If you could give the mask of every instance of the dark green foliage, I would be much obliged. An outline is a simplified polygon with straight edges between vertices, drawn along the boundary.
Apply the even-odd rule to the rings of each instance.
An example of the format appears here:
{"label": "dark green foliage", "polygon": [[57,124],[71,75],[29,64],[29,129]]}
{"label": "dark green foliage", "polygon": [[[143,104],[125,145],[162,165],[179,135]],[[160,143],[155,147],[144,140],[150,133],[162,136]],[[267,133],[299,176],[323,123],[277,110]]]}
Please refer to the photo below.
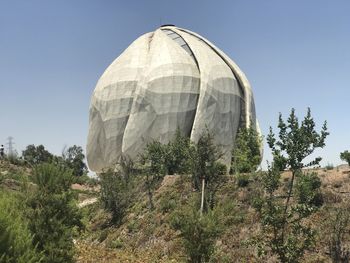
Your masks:
{"label": "dark green foliage", "polygon": [[64,161],[68,168],[72,170],[74,176],[81,176],[87,173],[87,167],[85,163],[84,162],[85,156],[83,153],[82,147],[74,145],[73,146],[64,151],[62,155]]}
{"label": "dark green foliage", "polygon": [[[271,148],[274,160],[272,167],[269,167],[269,171],[262,178],[262,182],[265,194],[255,205],[261,217],[262,236],[258,244],[260,253],[266,252],[266,247],[283,262],[293,263],[300,261],[306,251],[314,245],[315,233],[311,226],[305,223],[305,219],[315,212],[318,206],[322,205],[322,199],[320,195],[320,181],[316,174],[303,174],[302,168],[318,164],[322,159],[318,157],[308,164],[304,164],[303,160],[314,152],[315,148],[323,148],[325,144],[325,139],[328,134],[325,121],[320,133],[315,132],[315,125],[309,108],[306,116],[300,125],[293,108],[286,124],[283,120],[281,114],[279,117],[279,139],[277,140],[271,129],[267,139],[270,148]],[[292,176],[287,188],[282,188],[280,180],[281,176],[280,171],[284,169],[291,169]],[[295,197],[291,203],[291,201],[294,191]]]}
{"label": "dark green foliage", "polygon": [[174,174],[185,174],[189,172],[190,168],[190,150],[191,146],[190,139],[187,137],[182,135],[180,129],[178,128],[175,135],[174,139],[167,144],[165,148],[165,162],[167,173],[171,175]]}
{"label": "dark green foliage", "polygon": [[120,173],[110,170],[100,175],[100,184],[101,188],[100,193],[100,198],[103,205],[105,209],[111,212],[112,216],[112,223],[116,224],[120,224],[130,203],[130,186],[128,181],[124,179]]}
{"label": "dark green foliage", "polygon": [[215,194],[219,186],[224,183],[226,171],[226,166],[219,162],[220,157],[221,158],[222,154],[219,149],[214,143],[213,136],[206,130],[199,139],[197,144],[192,147],[191,154],[191,172],[192,176],[193,184],[196,190],[201,190],[201,184],[203,178],[205,181],[205,185],[207,193],[205,199],[205,209],[209,208],[207,207],[213,208],[215,201]]}
{"label": "dark green foliage", "polygon": [[350,152],[346,150],[346,151],[340,153],[340,159],[348,163],[349,166],[350,164]]}
{"label": "dark green foliage", "polygon": [[206,214],[201,215],[198,209],[198,205],[193,204],[180,211],[174,212],[171,220],[171,224],[174,229],[180,231],[180,237],[182,237],[184,247],[188,258],[188,262],[197,263],[208,262],[214,251],[215,245],[215,241],[222,231],[221,218],[216,210],[208,210]]}
{"label": "dark green foliage", "polygon": [[52,164],[43,163],[35,168],[33,176],[33,180],[37,187],[36,191],[28,199],[28,204],[30,208],[28,215],[30,221],[29,226],[34,236],[34,241],[37,245],[38,250],[43,252],[45,256],[43,262],[58,263],[69,262],[73,262],[74,251],[73,238],[76,230],[83,227],[81,220],[82,216],[78,208],[75,203],[75,198],[71,189],[71,185],[73,178],[71,171],[59,166]]}
{"label": "dark green foliage", "polygon": [[24,151],[22,152],[22,156],[25,161],[32,165],[35,165],[47,162],[51,162],[53,159],[53,155],[45,149],[46,148],[42,145],[37,146],[33,145],[28,145]]}
{"label": "dark green foliage", "polygon": [[0,195],[0,262],[9,263],[34,263],[41,262],[42,255],[38,252],[33,244],[33,237],[28,228],[28,224],[23,214],[23,205],[21,205],[19,199],[12,194],[7,192],[2,192]]}
{"label": "dark green foliage", "polygon": [[258,133],[254,127],[251,124],[249,128],[241,128],[238,133],[237,137],[236,137],[234,146],[232,152],[232,158],[231,173],[245,173],[254,172],[257,168],[261,161],[261,157],[260,148],[262,139],[259,137]]}

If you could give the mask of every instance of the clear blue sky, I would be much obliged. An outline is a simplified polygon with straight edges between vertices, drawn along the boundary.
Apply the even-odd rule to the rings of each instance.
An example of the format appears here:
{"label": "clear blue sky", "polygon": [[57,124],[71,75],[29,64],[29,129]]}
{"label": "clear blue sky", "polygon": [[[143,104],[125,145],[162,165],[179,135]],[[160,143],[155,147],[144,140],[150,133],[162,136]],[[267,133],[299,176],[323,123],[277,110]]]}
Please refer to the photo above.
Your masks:
{"label": "clear blue sky", "polygon": [[[98,79],[106,67],[135,39],[142,34],[156,29],[161,24],[170,23],[195,31],[213,42],[234,60],[246,74],[252,85],[256,103],[257,113],[263,133],[267,134],[269,126],[276,127],[279,111],[286,117],[292,107],[296,108],[297,113],[301,118],[310,106],[319,128],[324,119],[328,121],[330,134],[326,142],[327,146],[319,153],[327,163],[340,164],[339,152],[350,148],[350,1],[346,0],[289,0],[193,1],[160,1],[147,0],[143,1],[61,0],[0,0],[0,144],[6,143],[6,138],[10,135],[14,137],[17,151],[21,152],[27,144],[42,144],[51,152],[59,154],[65,145],[79,144],[85,148],[88,129],[88,113],[90,97]],[[265,145],[265,160],[272,158]]]}

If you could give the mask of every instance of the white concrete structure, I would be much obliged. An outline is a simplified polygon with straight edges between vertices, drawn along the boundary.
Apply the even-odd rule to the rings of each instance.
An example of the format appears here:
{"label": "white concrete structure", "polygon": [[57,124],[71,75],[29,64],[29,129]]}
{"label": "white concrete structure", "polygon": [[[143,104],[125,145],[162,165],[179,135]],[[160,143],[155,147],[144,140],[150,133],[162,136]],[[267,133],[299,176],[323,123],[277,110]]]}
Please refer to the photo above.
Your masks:
{"label": "white concrete structure", "polygon": [[221,146],[224,153],[224,163],[230,164],[232,146],[239,127],[249,125],[250,121],[257,126],[254,103],[250,85],[244,74],[230,58],[206,39],[190,31],[169,25],[161,27],[154,32],[145,34],[136,40],[108,67],[99,80],[92,96],[90,111],[90,122],[87,149],[87,158],[90,169],[98,172],[115,164],[123,153],[135,159],[143,149],[147,142],[155,140],[165,143],[172,139],[177,127],[186,135],[196,142],[203,131],[207,128],[214,134],[216,143]]}

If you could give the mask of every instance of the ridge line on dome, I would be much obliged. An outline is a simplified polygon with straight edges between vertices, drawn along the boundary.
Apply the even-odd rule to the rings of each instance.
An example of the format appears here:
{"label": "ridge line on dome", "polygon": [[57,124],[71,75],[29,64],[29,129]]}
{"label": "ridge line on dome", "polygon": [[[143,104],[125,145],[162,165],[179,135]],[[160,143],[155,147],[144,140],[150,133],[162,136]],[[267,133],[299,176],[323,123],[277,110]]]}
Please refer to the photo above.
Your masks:
{"label": "ridge line on dome", "polygon": [[[201,73],[201,69],[200,69],[198,61],[191,47],[190,46],[183,37],[173,30],[171,29],[166,29],[173,32],[179,36],[184,41],[191,52],[192,54],[192,56],[197,66],[198,72],[200,76]],[[198,98],[196,102],[196,106],[194,116],[194,121],[197,114],[199,100],[200,92],[200,80],[198,83]],[[194,122],[193,120],[192,125],[190,130],[192,131],[194,126]],[[178,28],[174,26],[176,30]],[[161,31],[163,31],[162,28]],[[167,35],[168,37],[170,36],[168,35]]]}
{"label": "ridge line on dome", "polygon": [[[198,64],[198,62],[193,51],[189,45],[183,37],[173,30],[171,29],[162,29],[160,30],[164,33],[170,38],[174,41],[177,42],[168,35],[163,31],[167,30],[172,32],[181,38],[184,42],[190,51],[195,62],[198,70],[200,74],[199,62]],[[184,49],[179,43],[176,44],[178,44]],[[186,50],[185,51],[188,53]]]}
{"label": "ridge line on dome", "polygon": [[[240,76],[239,77],[233,68],[230,64],[222,55],[217,49],[217,47],[213,46],[210,42],[201,36],[185,29],[176,27],[178,30],[193,36],[202,41],[217,54],[230,69],[232,73],[237,80],[239,85],[239,87],[243,95],[244,103],[244,108],[243,110],[246,116],[244,121],[245,126],[249,125],[249,121],[247,121],[248,116],[247,112],[248,110],[246,105],[245,105],[248,99],[247,98],[248,95],[244,88],[245,86]],[[251,89],[250,86],[249,89]],[[238,125],[241,126],[241,125],[242,124]]]}

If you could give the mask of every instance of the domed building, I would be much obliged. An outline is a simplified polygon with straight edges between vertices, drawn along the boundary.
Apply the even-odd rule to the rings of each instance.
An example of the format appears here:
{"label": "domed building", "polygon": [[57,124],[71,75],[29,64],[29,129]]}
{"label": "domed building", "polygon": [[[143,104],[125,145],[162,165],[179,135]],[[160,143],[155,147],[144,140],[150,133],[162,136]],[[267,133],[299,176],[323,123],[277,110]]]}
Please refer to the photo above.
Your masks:
{"label": "domed building", "polygon": [[195,143],[207,128],[214,136],[215,143],[220,146],[224,154],[223,162],[229,165],[231,158],[231,152],[235,138],[240,127],[247,127],[251,123],[259,131],[256,117],[253,97],[250,85],[245,75],[231,59],[208,40],[193,32],[171,25],[164,25],[155,31],[141,36],[137,39],[108,67],[100,78],[92,95],[90,110],[89,131],[87,146],[87,159],[90,169],[97,172],[116,164],[122,154],[135,159],[148,142],[155,140],[165,143],[172,139],[178,128]]}

